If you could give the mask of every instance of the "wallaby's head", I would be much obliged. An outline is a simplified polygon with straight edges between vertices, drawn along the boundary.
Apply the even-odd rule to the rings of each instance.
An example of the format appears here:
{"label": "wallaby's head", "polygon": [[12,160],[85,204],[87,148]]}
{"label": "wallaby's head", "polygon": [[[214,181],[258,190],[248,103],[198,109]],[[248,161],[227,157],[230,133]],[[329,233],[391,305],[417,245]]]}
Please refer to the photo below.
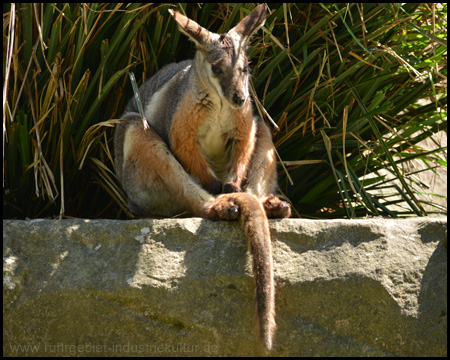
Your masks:
{"label": "wallaby's head", "polygon": [[189,38],[195,42],[197,50],[194,65],[199,74],[200,81],[204,82],[204,85],[215,90],[220,97],[226,99],[233,108],[241,108],[249,99],[249,90],[248,83],[249,75],[248,60],[245,52],[251,37],[265,22],[266,12],[266,7],[263,5],[259,5],[254,10],[227,33],[223,34],[218,34],[210,32],[192,20],[177,12],[170,9],[169,11],[179,25],[181,31],[186,34]]}

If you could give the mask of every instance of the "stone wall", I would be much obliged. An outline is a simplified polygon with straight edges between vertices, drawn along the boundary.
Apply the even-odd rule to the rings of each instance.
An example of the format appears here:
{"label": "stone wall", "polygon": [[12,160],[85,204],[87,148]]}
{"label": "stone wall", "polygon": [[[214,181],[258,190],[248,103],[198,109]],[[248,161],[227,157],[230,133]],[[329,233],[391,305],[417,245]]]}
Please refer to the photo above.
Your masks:
{"label": "stone wall", "polygon": [[[3,221],[3,353],[7,356],[235,356],[259,355],[253,299],[253,282],[244,234],[240,224],[192,219],[114,221],[110,220],[61,220]],[[398,220],[384,219],[319,221],[298,219],[270,221],[277,288],[276,303],[278,329],[275,338],[273,356],[447,356],[447,266],[446,219],[415,218]]]}

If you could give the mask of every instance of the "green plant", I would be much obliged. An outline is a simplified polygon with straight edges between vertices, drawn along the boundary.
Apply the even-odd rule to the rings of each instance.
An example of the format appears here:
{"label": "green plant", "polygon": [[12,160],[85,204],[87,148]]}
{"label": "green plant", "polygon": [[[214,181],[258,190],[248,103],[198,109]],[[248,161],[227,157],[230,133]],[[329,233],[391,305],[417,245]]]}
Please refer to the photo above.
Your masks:
{"label": "green plant", "polygon": [[[446,147],[438,145],[427,152],[416,144],[441,130],[446,130],[447,120],[447,42],[446,4],[272,4],[264,29],[255,36],[249,51],[252,61],[255,102],[263,118],[272,126],[274,139],[280,159],[281,188],[300,216],[319,217],[404,216],[426,214],[418,194],[426,191],[416,178],[418,171],[404,166],[409,161],[421,162],[430,171],[447,166]],[[122,218],[128,215],[123,193],[114,176],[112,143],[113,129],[126,102],[132,95],[128,72],[132,70],[141,84],[165,64],[193,57],[193,44],[180,34],[166,10],[173,5],[111,4],[4,4],[4,107],[4,217],[66,216]],[[205,3],[178,5],[187,15],[213,31],[225,32],[253,8],[254,4],[234,5]],[[279,131],[271,123],[267,113],[278,126]],[[447,211],[434,204],[437,212]],[[403,211],[393,206],[402,205]]]}

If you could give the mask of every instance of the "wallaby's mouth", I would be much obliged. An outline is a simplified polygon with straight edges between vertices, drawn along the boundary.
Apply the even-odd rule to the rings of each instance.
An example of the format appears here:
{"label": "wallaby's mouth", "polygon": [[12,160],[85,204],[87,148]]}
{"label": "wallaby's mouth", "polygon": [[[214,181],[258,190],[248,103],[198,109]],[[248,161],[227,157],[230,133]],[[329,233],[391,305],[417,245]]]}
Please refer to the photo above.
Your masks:
{"label": "wallaby's mouth", "polygon": [[230,102],[228,103],[230,104],[232,109],[234,110],[238,110],[243,108],[245,103],[241,104],[243,105],[238,105],[234,103]]}
{"label": "wallaby's mouth", "polygon": [[247,102],[247,97],[235,93],[231,98],[227,97],[226,97],[228,102],[232,108],[236,110],[244,107],[246,100]]}
{"label": "wallaby's mouth", "polygon": [[233,96],[232,100],[233,104],[234,104],[239,108],[243,106],[245,102],[245,97],[237,93],[236,92]]}

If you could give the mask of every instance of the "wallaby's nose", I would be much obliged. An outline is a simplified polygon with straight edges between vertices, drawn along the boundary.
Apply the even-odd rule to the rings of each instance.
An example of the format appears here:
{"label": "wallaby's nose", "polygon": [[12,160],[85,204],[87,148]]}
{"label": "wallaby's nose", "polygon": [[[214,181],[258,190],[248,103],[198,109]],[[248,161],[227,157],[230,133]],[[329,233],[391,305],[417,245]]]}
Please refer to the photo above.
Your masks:
{"label": "wallaby's nose", "polygon": [[236,93],[233,95],[233,99],[232,99],[235,104],[240,107],[241,106],[243,105],[245,101],[244,97],[243,97],[240,95]]}

